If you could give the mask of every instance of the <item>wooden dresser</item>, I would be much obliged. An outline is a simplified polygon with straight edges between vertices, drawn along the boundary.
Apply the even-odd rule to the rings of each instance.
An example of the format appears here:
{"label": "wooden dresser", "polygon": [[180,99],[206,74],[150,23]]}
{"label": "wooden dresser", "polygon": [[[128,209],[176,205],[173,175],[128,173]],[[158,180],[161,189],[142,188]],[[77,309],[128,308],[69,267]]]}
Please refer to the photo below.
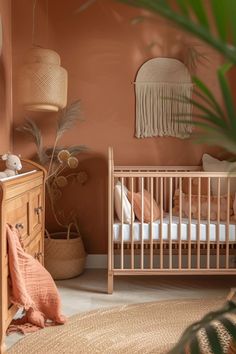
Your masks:
{"label": "wooden dresser", "polygon": [[[37,259],[43,264],[44,241],[45,197],[45,183],[46,171],[39,165],[31,161],[21,159],[23,168],[20,172],[21,174],[15,178],[11,178],[0,181],[0,203],[1,223],[0,234],[0,254],[1,258],[0,265],[1,278],[0,313],[1,342],[0,353],[4,353],[5,347],[4,343],[6,330],[17,311],[16,306],[11,304],[9,297],[9,293],[8,276],[9,278],[6,232],[5,224],[8,223],[18,228],[22,236],[22,240],[26,251]],[[5,165],[1,160],[0,165],[0,170],[5,170]],[[33,172],[29,171],[36,170]]]}

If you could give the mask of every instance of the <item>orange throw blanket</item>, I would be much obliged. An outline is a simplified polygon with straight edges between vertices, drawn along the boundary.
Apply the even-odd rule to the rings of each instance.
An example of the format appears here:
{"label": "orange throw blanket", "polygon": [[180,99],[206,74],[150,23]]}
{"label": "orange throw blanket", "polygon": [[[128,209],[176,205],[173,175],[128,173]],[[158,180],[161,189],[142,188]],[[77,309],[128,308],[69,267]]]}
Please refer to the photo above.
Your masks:
{"label": "orange throw blanket", "polygon": [[9,267],[11,282],[11,302],[18,306],[19,308],[23,307],[25,311],[25,314],[21,319],[13,320],[8,329],[7,334],[18,331],[25,333],[32,332],[49,325],[62,324],[66,323],[66,319],[61,313],[61,303],[58,291],[53,279],[46,269],[35,259],[24,251],[20,241],[20,236],[17,230],[7,224],[8,258],[9,256]]}

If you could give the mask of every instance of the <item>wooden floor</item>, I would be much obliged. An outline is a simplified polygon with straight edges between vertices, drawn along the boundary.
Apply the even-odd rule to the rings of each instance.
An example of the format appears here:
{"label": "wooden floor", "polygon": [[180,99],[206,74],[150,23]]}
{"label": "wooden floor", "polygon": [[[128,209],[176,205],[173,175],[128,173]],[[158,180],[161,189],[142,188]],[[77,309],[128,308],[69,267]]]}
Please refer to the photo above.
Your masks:
{"label": "wooden floor", "polygon": [[[108,296],[106,290],[106,270],[95,270],[87,270],[82,276],[70,280],[57,282],[58,287],[62,298],[63,308],[64,313],[68,316],[79,313],[103,307],[114,306],[125,304],[137,303],[155,301],[159,301],[171,299],[226,297],[231,287],[236,286],[236,276],[148,276],[140,277],[142,276],[128,277],[124,276],[115,278],[114,294]],[[23,336],[13,334],[7,338],[7,347],[9,347]]]}

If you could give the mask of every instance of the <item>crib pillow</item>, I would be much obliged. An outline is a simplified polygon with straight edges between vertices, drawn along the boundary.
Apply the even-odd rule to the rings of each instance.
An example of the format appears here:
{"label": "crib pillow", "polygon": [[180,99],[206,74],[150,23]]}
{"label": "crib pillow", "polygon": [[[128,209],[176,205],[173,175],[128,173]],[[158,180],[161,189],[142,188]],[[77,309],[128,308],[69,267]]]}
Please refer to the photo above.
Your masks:
{"label": "crib pillow", "polygon": [[[203,170],[207,172],[229,172],[236,171],[236,162],[230,162],[225,160],[221,161],[207,154],[204,154],[202,158]],[[221,178],[220,181],[220,194],[222,195],[226,195],[227,193],[227,178]],[[216,178],[211,178],[211,191],[214,196],[217,196],[218,179]],[[236,191],[236,178],[231,178],[230,181],[230,195],[234,195]]]}
{"label": "crib pillow", "polygon": [[[200,216],[201,220],[208,220],[208,197],[205,195],[200,195],[200,211],[201,215]],[[210,196],[210,220],[214,221],[217,220],[218,200],[218,196]],[[227,196],[220,196],[220,221],[227,221]],[[182,217],[189,218],[189,195],[182,192]],[[198,195],[191,195],[191,216],[194,220],[198,218]],[[179,190],[176,190],[174,196],[174,207],[172,211],[174,216],[179,216]],[[234,215],[234,198],[231,194],[230,199],[230,205],[229,216]]]}
{"label": "crib pillow", "polygon": [[[144,190],[143,197],[143,221],[149,223],[147,222],[151,222],[151,194],[146,190]],[[142,221],[142,194],[143,193],[139,192],[137,193],[133,193],[134,209],[135,215],[139,221]],[[155,200],[152,197],[153,203],[153,221],[160,219],[160,209]],[[130,202],[132,197],[131,192],[128,191],[127,195]]]}
{"label": "crib pillow", "polygon": [[[208,195],[208,183],[207,178],[203,177],[204,178],[200,178],[200,194],[203,195]],[[191,194],[196,195],[198,194],[198,177],[193,177],[191,180]],[[184,177],[182,180],[182,189],[183,193],[188,194],[189,192],[189,181],[190,181],[189,177]]]}
{"label": "crib pillow", "polygon": [[127,192],[128,192],[127,188],[123,185],[123,194],[122,191],[122,186],[121,182],[117,182],[114,189],[114,201],[116,214],[119,220],[122,221],[122,198],[123,200],[123,222],[129,224],[131,223],[131,214],[134,221],[134,212],[132,213],[131,209],[131,205],[127,197]]}

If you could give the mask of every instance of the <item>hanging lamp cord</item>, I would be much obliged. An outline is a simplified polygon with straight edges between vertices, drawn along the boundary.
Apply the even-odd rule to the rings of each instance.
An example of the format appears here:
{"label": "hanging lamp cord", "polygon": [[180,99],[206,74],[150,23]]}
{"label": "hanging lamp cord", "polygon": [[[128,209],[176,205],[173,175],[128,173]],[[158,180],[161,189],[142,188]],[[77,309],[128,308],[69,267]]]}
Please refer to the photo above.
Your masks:
{"label": "hanging lamp cord", "polygon": [[33,6],[32,21],[32,46],[34,47],[36,45],[35,42],[35,15],[37,3],[37,0],[33,0]]}
{"label": "hanging lamp cord", "polygon": [[[33,0],[32,18],[32,47],[38,46],[36,43],[35,39],[36,29],[36,9],[38,2],[38,0]],[[48,46],[49,36],[49,4],[48,0],[46,0],[46,42]]]}
{"label": "hanging lamp cord", "polygon": [[46,0],[46,43],[47,47],[49,43],[49,4],[48,0]]}

